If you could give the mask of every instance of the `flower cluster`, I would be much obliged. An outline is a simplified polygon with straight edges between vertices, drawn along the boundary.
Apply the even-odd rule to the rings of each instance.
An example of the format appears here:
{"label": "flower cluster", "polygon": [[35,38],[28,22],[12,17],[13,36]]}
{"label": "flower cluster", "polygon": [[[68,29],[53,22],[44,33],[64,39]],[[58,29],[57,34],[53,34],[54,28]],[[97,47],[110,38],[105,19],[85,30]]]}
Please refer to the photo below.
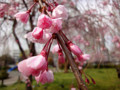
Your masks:
{"label": "flower cluster", "polygon": [[[45,43],[45,45],[40,54],[36,56],[30,57],[29,58],[22,61],[18,64],[18,69],[23,75],[29,77],[27,76],[34,75],[37,82],[37,83],[41,82],[43,84],[53,82],[54,78],[53,73],[52,71],[48,69],[48,63],[47,61],[51,45],[53,41],[53,39],[57,39],[53,37],[53,35],[54,35],[60,31],[63,32],[61,31],[62,27],[62,22],[68,18],[68,16],[66,8],[62,5],[57,5],[57,3],[53,3],[55,4],[55,7],[51,10],[50,10],[52,14],[50,16],[49,14],[47,15],[42,11],[40,16],[38,18],[37,25],[33,30],[33,31],[26,34],[25,37],[29,40],[34,43],[41,43],[41,44]],[[77,61],[80,62],[81,66],[82,66],[84,61],[87,59],[89,59],[89,55],[83,53],[79,47],[74,44],[70,41],[68,39],[67,43],[65,40],[66,47],[77,56]],[[37,2],[35,2],[28,11],[24,12],[20,12],[15,15],[16,19],[19,20],[24,23],[27,23],[31,10],[33,7]],[[63,64],[65,61],[64,55],[62,51],[62,49],[58,40],[57,40],[58,44],[53,48],[52,52],[54,53],[58,53],[58,60],[60,64]],[[49,9],[51,8],[50,6]]]}

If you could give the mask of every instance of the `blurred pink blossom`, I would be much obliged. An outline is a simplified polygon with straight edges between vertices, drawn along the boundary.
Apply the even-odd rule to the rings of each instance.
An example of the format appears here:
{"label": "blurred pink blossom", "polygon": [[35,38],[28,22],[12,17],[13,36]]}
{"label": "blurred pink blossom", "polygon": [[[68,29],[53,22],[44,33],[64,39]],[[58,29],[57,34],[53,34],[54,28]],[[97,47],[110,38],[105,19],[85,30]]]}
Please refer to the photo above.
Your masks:
{"label": "blurred pink blossom", "polygon": [[53,11],[52,13],[52,17],[55,18],[61,18],[66,20],[68,17],[67,9],[63,6],[65,5],[58,5]]}
{"label": "blurred pink blossom", "polygon": [[71,90],[76,90],[76,88],[72,87]]}
{"label": "blurred pink blossom", "polygon": [[26,11],[28,12],[20,12],[14,15],[15,16],[17,20],[19,20],[24,23],[26,24],[29,18],[29,13],[31,12]]}
{"label": "blurred pink blossom", "polygon": [[52,51],[52,53],[57,53],[60,49],[57,43],[53,48]]}

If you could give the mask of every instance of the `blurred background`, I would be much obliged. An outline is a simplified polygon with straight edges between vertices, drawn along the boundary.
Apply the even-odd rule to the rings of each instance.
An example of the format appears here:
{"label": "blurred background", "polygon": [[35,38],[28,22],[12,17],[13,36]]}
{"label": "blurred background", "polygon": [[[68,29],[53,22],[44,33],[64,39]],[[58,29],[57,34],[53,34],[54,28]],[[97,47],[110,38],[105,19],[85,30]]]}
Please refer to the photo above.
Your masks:
{"label": "blurred background", "polygon": [[[65,5],[68,11],[68,15],[69,15],[68,19],[64,21],[62,30],[69,39],[74,43],[79,46],[84,53],[90,54],[91,59],[84,64],[83,71],[85,72],[85,76],[83,73],[83,79],[86,80],[86,74],[89,80],[86,84],[89,90],[120,90],[120,0],[45,0],[51,3],[56,2],[59,4]],[[33,3],[33,0],[0,0],[0,84],[1,82],[0,90],[25,90],[25,77],[20,74],[17,69],[17,63],[22,60],[30,56],[34,56],[39,54],[45,44],[33,43],[24,38],[25,34],[33,30],[36,25],[40,12],[38,11],[39,5],[36,5],[30,14],[29,20],[27,24],[24,24],[19,21],[15,20],[14,16],[17,12],[24,11],[28,10]],[[66,60],[65,64],[58,64],[58,58],[57,54],[53,54],[50,50],[48,61],[50,69],[52,69],[55,75],[55,79],[53,83],[43,85],[35,83],[34,78],[32,84],[33,90],[56,90],[56,88],[59,90],[70,90],[71,86],[77,88],[77,84],[74,76],[72,72],[69,64],[67,60]],[[51,50],[56,43],[55,41],[52,45]]]}

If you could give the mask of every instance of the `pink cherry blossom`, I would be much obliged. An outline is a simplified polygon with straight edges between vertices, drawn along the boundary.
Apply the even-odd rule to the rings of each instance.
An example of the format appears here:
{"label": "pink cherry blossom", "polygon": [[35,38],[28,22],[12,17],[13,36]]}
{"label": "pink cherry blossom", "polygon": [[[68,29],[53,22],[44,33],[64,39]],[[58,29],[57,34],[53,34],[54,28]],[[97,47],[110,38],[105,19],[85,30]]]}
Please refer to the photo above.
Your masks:
{"label": "pink cherry blossom", "polygon": [[119,41],[119,37],[118,36],[114,36],[112,42],[118,42]]}
{"label": "pink cherry blossom", "polygon": [[78,69],[81,70],[82,68],[82,66],[78,66]]}
{"label": "pink cherry blossom", "polygon": [[40,81],[42,84],[49,83],[53,82],[54,79],[53,72],[50,70],[47,71],[46,69],[44,72],[39,74],[39,76],[35,77],[35,78],[38,84]]}
{"label": "pink cherry blossom", "polygon": [[18,65],[18,70],[25,76],[33,75],[34,76],[38,76],[40,72],[42,72],[47,69],[47,64],[46,60],[45,53],[43,50],[40,55],[28,58],[28,59],[21,61]]}
{"label": "pink cherry blossom", "polygon": [[66,20],[68,17],[67,9],[63,6],[65,5],[58,5],[53,11],[52,13],[52,17],[55,18],[61,18]]}
{"label": "pink cherry blossom", "polygon": [[118,43],[120,42],[116,43],[116,47],[119,48],[120,48],[120,43]]}
{"label": "pink cherry blossom", "polygon": [[45,70],[47,65],[45,53],[43,50],[40,55],[28,58],[26,62],[27,66],[33,69],[38,70],[44,71]]}
{"label": "pink cherry blossom", "polygon": [[58,52],[60,49],[57,43],[53,48],[52,51],[53,54]]}
{"label": "pink cherry blossom", "polygon": [[14,15],[15,16],[17,20],[19,20],[24,23],[26,24],[29,18],[29,13],[31,12],[26,11],[28,12],[20,12]]}
{"label": "pink cherry blossom", "polygon": [[61,52],[59,53],[58,54],[58,59],[60,64],[64,64],[65,63],[65,59],[63,53]]}
{"label": "pink cherry blossom", "polygon": [[23,75],[28,77],[29,76],[32,74],[33,71],[34,70],[26,65],[26,60],[24,60],[18,63],[18,69]]}
{"label": "pink cherry blossom", "polygon": [[52,19],[47,16],[48,15],[42,14],[41,14],[38,19],[37,25],[39,28],[46,29],[51,27],[52,23]]}
{"label": "pink cherry blossom", "polygon": [[50,30],[51,33],[56,33],[60,30],[62,29],[62,22],[61,18],[56,18],[58,19],[52,19],[52,25],[49,30]]}
{"label": "pink cherry blossom", "polygon": [[5,13],[9,11],[8,10],[9,5],[5,4],[0,4],[0,16],[1,18],[4,17]]}
{"label": "pink cherry blossom", "polygon": [[33,31],[32,30],[32,35],[35,39],[39,39],[43,37],[43,29],[39,28],[40,27],[35,27]]}
{"label": "pink cherry blossom", "polygon": [[25,39],[26,38],[32,42],[35,43],[39,43],[43,44],[47,42],[52,36],[52,34],[51,33],[47,33],[43,31],[43,37],[40,39],[36,39],[32,36],[32,32],[29,32],[29,33],[25,35]]}
{"label": "pink cherry blossom", "polygon": [[72,52],[73,53],[77,56],[80,56],[78,55],[82,54],[82,52],[80,48],[76,45],[72,43],[69,43],[68,46],[69,48]]}

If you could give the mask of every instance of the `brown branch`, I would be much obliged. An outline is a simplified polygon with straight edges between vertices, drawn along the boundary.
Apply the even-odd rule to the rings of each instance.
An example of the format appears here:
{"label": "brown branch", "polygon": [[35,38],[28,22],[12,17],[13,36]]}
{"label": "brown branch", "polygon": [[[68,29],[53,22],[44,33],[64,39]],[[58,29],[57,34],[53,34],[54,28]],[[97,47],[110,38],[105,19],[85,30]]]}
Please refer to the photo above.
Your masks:
{"label": "brown branch", "polygon": [[14,37],[17,42],[19,48],[21,52],[24,59],[28,57],[26,56],[24,51],[17,36],[15,32],[15,30],[17,23],[16,19],[14,19],[13,24],[12,30],[13,34]]}
{"label": "brown branch", "polygon": [[67,56],[68,60],[69,63],[75,76],[77,80],[78,84],[80,90],[88,90],[82,78],[82,76],[78,68],[77,67],[77,66],[74,61],[74,59],[71,53],[66,46],[64,42],[59,33],[57,34],[56,35],[58,40],[61,46],[64,51],[66,56]]}

